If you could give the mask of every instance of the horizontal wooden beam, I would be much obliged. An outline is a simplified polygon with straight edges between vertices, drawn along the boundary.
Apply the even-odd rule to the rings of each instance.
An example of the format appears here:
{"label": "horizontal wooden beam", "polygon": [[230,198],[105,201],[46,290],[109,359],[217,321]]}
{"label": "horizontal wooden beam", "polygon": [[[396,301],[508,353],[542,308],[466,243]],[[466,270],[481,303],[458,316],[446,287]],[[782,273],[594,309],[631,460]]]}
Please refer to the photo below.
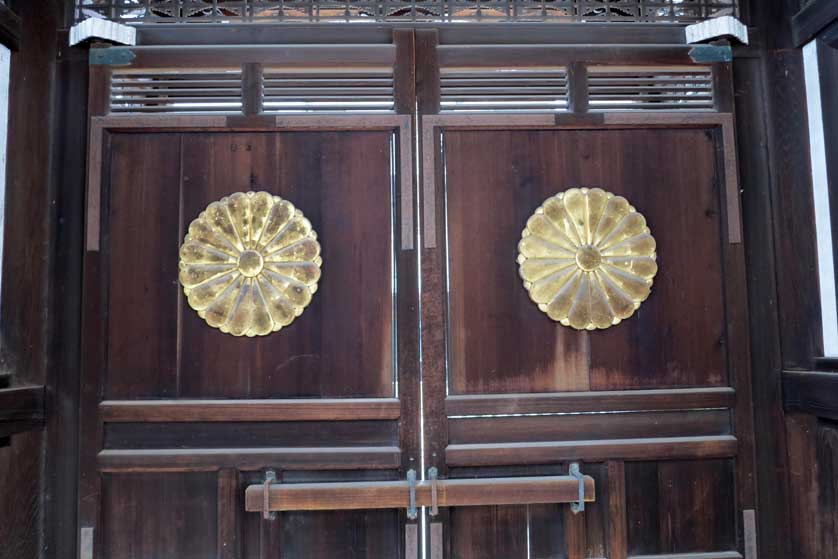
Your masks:
{"label": "horizontal wooden beam", "polygon": [[342,421],[365,420],[397,420],[400,416],[400,404],[397,398],[359,398],[355,399],[297,399],[213,400],[154,400],[132,401],[105,401],[100,404],[100,411],[104,422],[247,422],[270,421]]}
{"label": "horizontal wooden beam", "polygon": [[[579,481],[572,476],[545,476],[538,477],[464,479],[437,480],[437,506],[458,506],[565,503],[576,502],[579,496]],[[349,510],[406,508],[409,504],[409,486],[407,481],[387,481],[383,482],[275,484],[270,486],[269,511],[328,510]],[[245,510],[249,512],[263,511],[264,485],[250,485],[245,491]],[[416,506],[421,507],[431,506],[433,502],[431,481],[423,480],[416,483]],[[585,502],[593,502],[595,498],[595,481],[589,476],[584,476]]]}
{"label": "horizontal wooden beam", "polygon": [[9,436],[17,433],[42,429],[45,422],[45,391],[43,386],[28,386],[0,389],[0,438]]}
{"label": "horizontal wooden beam", "polygon": [[727,386],[718,388],[702,388],[647,390],[574,392],[491,395],[473,395],[449,396],[446,400],[446,412],[448,416],[495,415],[512,414],[594,412],[605,411],[648,411],[730,408],[735,404],[735,391]]}
{"label": "horizontal wooden beam", "polygon": [[0,43],[13,51],[19,50],[21,39],[21,20],[10,8],[4,5],[0,4]]}
{"label": "horizontal wooden beam", "polygon": [[174,449],[132,450],[103,450],[98,455],[99,470],[104,472],[185,471],[216,471],[223,468],[236,468],[241,471],[254,471],[268,468],[310,470],[337,470],[398,469],[400,465],[400,451],[398,447],[285,447],[279,448]]}
{"label": "horizontal wooden beam", "polygon": [[696,45],[601,45],[594,49],[587,45],[528,45],[524,44],[508,45],[487,45],[441,45],[438,49],[440,67],[460,67],[503,66],[515,67],[536,66],[561,66],[576,62],[593,64],[602,63],[613,63],[617,59],[621,64],[690,65],[697,63],[690,53],[695,51]]}
{"label": "horizontal wooden beam", "polygon": [[485,23],[478,25],[471,23],[432,23],[395,21],[372,23],[361,26],[321,25],[313,34],[311,24],[280,23],[276,24],[201,24],[197,23],[138,26],[138,43],[143,45],[248,44],[275,44],[279,36],[284,43],[293,44],[319,43],[348,45],[353,44],[391,44],[393,29],[408,27],[420,29],[438,29],[440,44],[519,44],[523,42],[535,44],[582,44],[591,45],[620,43],[676,44],[685,42],[683,27],[669,24],[643,23],[645,24],[611,22],[605,23],[518,23],[514,25]]}
{"label": "horizontal wooden beam", "polygon": [[721,552],[707,552],[693,553],[671,554],[639,555],[633,555],[628,557],[628,559],[742,559],[742,555],[740,553],[733,551],[725,551]]}
{"label": "horizontal wooden beam", "polygon": [[448,441],[452,444],[466,444],[541,441],[564,441],[602,439],[626,439],[648,437],[651,433],[658,437],[682,437],[732,435],[731,412],[728,408],[707,410],[637,411],[628,412],[509,415],[452,419],[448,421],[449,434]]}
{"label": "horizontal wooden beam", "polygon": [[784,407],[786,411],[801,412],[824,418],[838,420],[838,373],[832,372],[817,372],[783,371],[782,379]]}
{"label": "horizontal wooden beam", "polygon": [[181,45],[122,47],[109,47],[113,49],[130,50],[130,62],[125,66],[117,66],[120,70],[187,67],[194,68],[228,68],[240,67],[243,60],[268,66],[276,66],[284,68],[332,68],[347,72],[351,72],[360,67],[391,67],[395,59],[395,46],[391,44],[360,45],[356,44],[275,44],[271,45],[229,45],[221,47],[209,47],[205,45]]}
{"label": "horizontal wooden beam", "polygon": [[577,441],[560,441],[494,444],[461,444],[449,445],[445,452],[447,465],[451,467],[466,467],[547,464],[575,460],[596,461],[616,459],[631,460],[656,460],[717,458],[734,457],[737,452],[737,439],[732,436],[713,436],[709,437],[670,437]]}
{"label": "horizontal wooden beam", "polygon": [[834,0],[812,0],[801,9],[792,19],[792,35],[795,46],[800,47],[815,37],[823,30],[838,20],[838,3]]}

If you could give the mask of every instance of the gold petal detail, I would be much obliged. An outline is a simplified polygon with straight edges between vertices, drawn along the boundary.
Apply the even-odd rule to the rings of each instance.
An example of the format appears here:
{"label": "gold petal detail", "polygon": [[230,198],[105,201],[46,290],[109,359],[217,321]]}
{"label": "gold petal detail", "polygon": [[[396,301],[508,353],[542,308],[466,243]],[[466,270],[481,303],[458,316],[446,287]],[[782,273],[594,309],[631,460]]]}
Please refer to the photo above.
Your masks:
{"label": "gold petal detail", "polygon": [[180,251],[179,277],[188,303],[210,326],[235,336],[264,336],[290,325],[311,302],[321,275],[322,260],[316,234],[306,217],[288,201],[267,192],[238,192],[211,204],[190,225]]}
{"label": "gold petal detail", "polygon": [[547,199],[528,220],[518,247],[519,274],[533,302],[553,320],[580,330],[606,329],[631,316],[650,293],[654,277],[658,270],[656,259],[656,243],[643,216],[624,198],[597,188],[572,188]]}

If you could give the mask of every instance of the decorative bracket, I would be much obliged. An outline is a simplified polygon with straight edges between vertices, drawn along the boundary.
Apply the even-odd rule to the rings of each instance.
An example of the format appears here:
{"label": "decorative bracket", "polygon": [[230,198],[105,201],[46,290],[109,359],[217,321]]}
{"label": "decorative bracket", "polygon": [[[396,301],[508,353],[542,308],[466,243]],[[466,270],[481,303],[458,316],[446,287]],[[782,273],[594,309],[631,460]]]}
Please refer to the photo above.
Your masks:
{"label": "decorative bracket", "polygon": [[132,46],[136,45],[136,28],[126,25],[99,18],[89,18],[75,25],[70,29],[69,42],[71,47],[92,39],[98,39],[108,41],[115,44],[126,45]]}
{"label": "decorative bracket", "polygon": [[575,462],[570,464],[569,471],[569,475],[577,479],[578,481],[578,502],[572,503],[570,504],[571,510],[575,515],[585,510],[585,476],[582,474],[579,463]]}
{"label": "decorative bracket", "polygon": [[749,44],[749,40],[747,27],[738,19],[733,16],[724,16],[713,18],[702,22],[686,26],[685,31],[687,44],[692,44],[725,37],[733,37],[745,45]]}

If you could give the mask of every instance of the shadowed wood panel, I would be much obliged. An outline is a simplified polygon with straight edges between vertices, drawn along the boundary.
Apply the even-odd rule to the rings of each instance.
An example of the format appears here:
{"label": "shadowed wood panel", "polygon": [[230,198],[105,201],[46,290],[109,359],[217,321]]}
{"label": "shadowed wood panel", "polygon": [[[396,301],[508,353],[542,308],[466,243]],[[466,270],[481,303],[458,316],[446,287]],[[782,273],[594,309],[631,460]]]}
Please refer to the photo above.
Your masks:
{"label": "shadowed wood panel", "polygon": [[527,543],[528,517],[526,504],[516,506],[494,506],[453,508],[450,512],[451,552],[452,559],[483,559],[487,557],[502,557],[506,559],[528,559]]}
{"label": "shadowed wood panel", "polygon": [[193,135],[184,144],[184,213],[186,225],[211,202],[236,191],[265,190],[290,200],[312,223],[322,247],[323,275],[311,304],[295,322],[280,333],[257,339],[235,338],[209,327],[187,306],[183,312],[183,345],[181,395],[189,397],[308,397],[393,396],[392,301],[392,193],[389,132],[273,133]]}
{"label": "shadowed wood panel", "polygon": [[529,537],[529,559],[566,559],[566,539],[563,518],[564,511],[569,508],[567,504],[546,504],[542,505],[528,505]]}
{"label": "shadowed wood panel", "polygon": [[203,559],[216,556],[217,504],[218,485],[216,475],[211,473],[167,474],[156,473],[132,475],[105,475],[103,486],[103,515],[108,521],[102,526],[103,556],[109,559]]}
{"label": "shadowed wood panel", "polygon": [[820,542],[822,553],[831,553],[827,550],[835,550],[838,545],[838,429],[835,423],[820,420],[817,431],[817,445],[819,496],[818,500],[821,532],[820,537]]}
{"label": "shadowed wood panel", "polygon": [[[712,132],[693,129],[636,129],[630,130],[486,131],[447,131],[444,136],[450,288],[450,384],[452,394],[681,387],[722,385],[726,381],[723,302],[721,273],[719,193],[715,168],[715,145]],[[628,199],[646,218],[656,240],[660,268],[651,295],[635,316],[608,330],[587,335],[551,322],[530,300],[520,281],[515,261],[518,240],[528,217],[549,196],[575,186],[598,186]]]}
{"label": "shadowed wood panel", "polygon": [[626,482],[629,555],[728,551],[736,548],[736,517],[732,460],[696,460],[695,461],[649,462],[626,463]]}
{"label": "shadowed wood panel", "polygon": [[110,398],[167,397],[177,394],[177,308],[180,289],[178,283],[179,215],[181,138],[175,134],[114,134],[111,143],[111,167],[107,219],[108,227],[104,237],[109,269],[107,326],[107,368],[105,394]]}
{"label": "shadowed wood panel", "polygon": [[731,431],[729,410],[709,410],[705,411],[692,411],[620,413],[590,413],[586,414],[460,419],[449,419],[449,443],[454,444],[515,442],[520,441],[544,441],[587,440],[601,438],[615,439],[644,437],[652,434],[661,437],[728,435]]}
{"label": "shadowed wood panel", "polygon": [[399,556],[395,550],[399,550],[402,531],[398,510],[370,510],[366,511],[326,511],[282,513],[281,518],[281,550],[272,550],[269,556],[293,559],[374,559]]}
{"label": "shadowed wood panel", "polygon": [[203,448],[314,447],[345,446],[396,446],[398,441],[398,426],[397,422],[373,421],[343,422],[312,421],[308,422],[212,423],[195,422],[181,423],[122,423],[106,424],[104,447],[110,449]]}

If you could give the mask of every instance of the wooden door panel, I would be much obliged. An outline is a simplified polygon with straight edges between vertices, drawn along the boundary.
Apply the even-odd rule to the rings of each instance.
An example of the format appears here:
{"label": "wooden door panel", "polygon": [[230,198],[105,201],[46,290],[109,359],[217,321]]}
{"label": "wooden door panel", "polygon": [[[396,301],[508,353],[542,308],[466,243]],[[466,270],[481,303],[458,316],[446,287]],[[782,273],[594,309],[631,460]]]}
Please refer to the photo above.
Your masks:
{"label": "wooden door panel", "polygon": [[708,551],[736,551],[736,523],[733,460],[707,460],[702,461],[645,462],[627,463],[625,467],[626,477],[626,499],[629,553],[633,555],[686,553]]}
{"label": "wooden door panel", "polygon": [[102,556],[111,559],[203,559],[216,556],[217,550],[216,530],[217,524],[217,474],[210,472],[184,474],[180,473],[113,474],[103,476],[103,516],[108,519],[104,526]]}
{"label": "wooden door panel", "polygon": [[[401,413],[403,399],[418,401],[410,377],[418,367],[408,344],[418,333],[418,322],[410,324],[416,280],[409,273],[415,259],[402,237],[414,217],[401,214],[414,208],[401,197],[411,195],[412,176],[403,176],[401,143],[407,139],[401,119],[373,121],[345,119],[345,127],[316,130],[307,125],[280,130],[233,131],[221,125],[216,131],[177,123],[168,131],[155,124],[101,132],[102,144],[101,268],[96,251],[88,254],[89,286],[106,285],[101,294],[91,288],[88,301],[100,302],[85,315],[92,367],[87,373],[88,398],[85,402],[81,525],[95,527],[94,558],[158,559],[202,557],[372,558],[401,556],[404,512],[396,510],[283,514],[279,521],[244,512],[244,487],[263,481],[267,469],[276,469],[282,482],[399,479],[403,452],[418,448],[417,418]],[[323,274],[311,305],[291,326],[262,338],[235,338],[210,327],[186,304],[178,279],[178,253],[189,223],[212,202],[238,191],[265,190],[290,200],[311,221],[322,248]],[[397,258],[408,269],[401,278],[405,292],[398,328],[406,343],[398,352],[395,346]],[[395,393],[397,354],[403,383]],[[99,350],[103,366],[94,366]]]}
{"label": "wooden door panel", "polygon": [[110,168],[111,200],[106,218],[114,227],[104,226],[110,266],[108,276],[107,351],[106,398],[175,397],[178,391],[177,384],[178,327],[177,314],[181,290],[177,282],[179,244],[182,239],[179,214],[181,143],[180,134],[113,135],[110,144],[111,155]]}
{"label": "wooden door panel", "polygon": [[[393,397],[393,182],[390,163],[392,133],[382,132],[197,133],[113,135],[109,215],[112,230],[105,240],[110,260],[110,315],[107,387],[107,398],[176,397],[268,398],[273,397]],[[323,273],[316,296],[303,315],[278,335],[259,338],[236,338],[209,327],[184,301],[177,279],[177,251],[189,223],[210,203],[236,191],[265,190],[291,200],[312,223],[322,246]]]}
{"label": "wooden door panel", "polygon": [[[449,385],[453,394],[716,386],[725,384],[724,312],[721,274],[720,217],[713,134],[700,130],[596,130],[482,131],[445,131],[444,138],[448,243],[450,338]],[[531,302],[521,284],[515,261],[518,241],[528,217],[547,197],[573,186],[597,186],[626,197],[646,218],[658,245],[659,272],[650,297],[632,318],[603,332],[578,332],[549,321]]]}

